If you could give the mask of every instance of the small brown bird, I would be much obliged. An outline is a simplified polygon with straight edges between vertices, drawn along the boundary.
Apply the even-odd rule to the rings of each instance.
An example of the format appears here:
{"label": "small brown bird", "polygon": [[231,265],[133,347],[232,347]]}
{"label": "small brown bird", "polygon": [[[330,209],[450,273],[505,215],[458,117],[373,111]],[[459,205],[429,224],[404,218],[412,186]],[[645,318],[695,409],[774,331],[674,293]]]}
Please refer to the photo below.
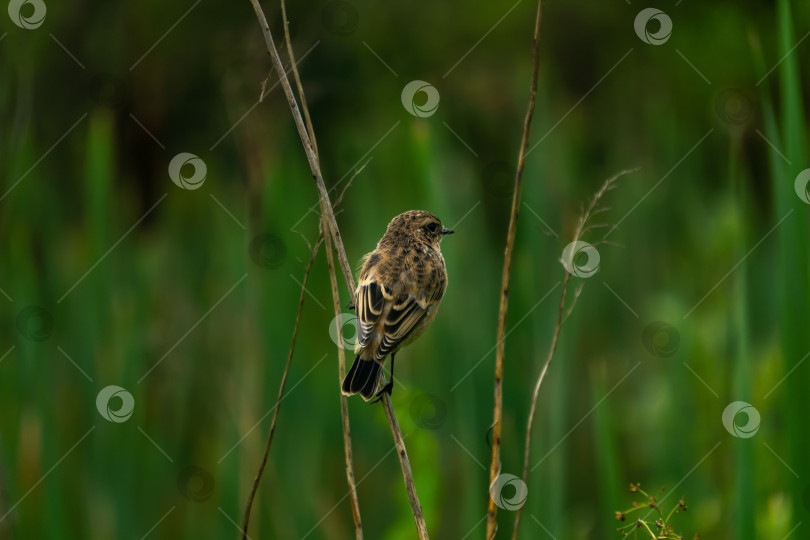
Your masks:
{"label": "small brown bird", "polygon": [[[385,233],[374,251],[364,257],[355,294],[357,322],[356,358],[342,384],[342,392],[347,395],[360,393],[366,401],[385,392],[392,393],[394,358],[398,350],[413,341],[430,325],[436,314],[447,285],[445,262],[440,250],[442,237],[455,231],[444,227],[437,217],[425,211],[413,210],[397,215],[389,224]],[[391,380],[377,393],[381,370],[387,354],[391,354]]]}

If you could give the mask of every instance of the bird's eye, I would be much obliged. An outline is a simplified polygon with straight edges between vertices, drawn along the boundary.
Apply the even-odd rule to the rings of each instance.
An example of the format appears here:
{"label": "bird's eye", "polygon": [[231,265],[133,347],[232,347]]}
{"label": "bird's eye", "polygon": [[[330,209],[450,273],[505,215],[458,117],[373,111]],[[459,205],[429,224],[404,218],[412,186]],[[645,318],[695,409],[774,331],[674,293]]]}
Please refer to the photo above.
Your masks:
{"label": "bird's eye", "polygon": [[436,233],[439,227],[437,223],[433,222],[431,223],[429,223],[426,227],[428,231],[432,233]]}

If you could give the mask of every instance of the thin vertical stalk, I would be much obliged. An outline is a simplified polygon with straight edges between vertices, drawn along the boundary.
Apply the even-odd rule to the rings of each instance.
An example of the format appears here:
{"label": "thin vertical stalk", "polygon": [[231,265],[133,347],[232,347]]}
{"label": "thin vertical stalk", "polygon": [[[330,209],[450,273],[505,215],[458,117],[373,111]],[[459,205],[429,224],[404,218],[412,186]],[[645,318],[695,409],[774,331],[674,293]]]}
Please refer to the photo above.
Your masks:
{"label": "thin vertical stalk", "polygon": [[[529,101],[524,121],[517,166],[510,218],[506,242],[500,294],[494,386],[494,402],[492,432],[492,453],[490,467],[490,484],[495,482],[501,471],[500,451],[501,447],[501,434],[503,411],[503,384],[506,326],[508,306],[510,274],[517,227],[524,168],[536,98],[539,63],[539,45],[543,0],[538,0],[533,41],[533,71],[531,80]],[[491,496],[488,501],[487,522],[487,539],[493,540],[497,531],[497,506]]]}
{"label": "thin vertical stalk", "polygon": [[[363,540],[363,534],[360,511],[353,465],[352,448],[348,410],[347,397],[339,392],[343,433],[344,450],[347,481],[350,491],[349,495],[355,527],[355,534],[356,540]],[[342,325],[337,323],[337,318],[341,313],[339,293],[336,272],[332,250],[331,240],[329,236],[325,236],[326,251],[334,309],[337,327],[339,380],[342,381],[345,376],[345,356],[343,346],[343,332]]]}

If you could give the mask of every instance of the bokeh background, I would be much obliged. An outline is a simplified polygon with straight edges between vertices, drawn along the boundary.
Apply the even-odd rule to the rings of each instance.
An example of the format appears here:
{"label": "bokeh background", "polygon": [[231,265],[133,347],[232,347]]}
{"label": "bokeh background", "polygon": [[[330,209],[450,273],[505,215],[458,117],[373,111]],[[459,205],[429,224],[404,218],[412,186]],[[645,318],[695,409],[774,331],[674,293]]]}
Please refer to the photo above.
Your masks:
{"label": "bokeh background", "polygon": [[[0,538],[235,538],[266,437],[291,338],[304,268],[318,228],[315,185],[249,2],[45,2],[47,15],[28,30],[0,17]],[[657,45],[633,27],[644,2],[547,2],[543,22],[539,85],[512,275],[504,385],[503,472],[520,475],[531,390],[549,347],[564,271],[559,261],[582,206],[605,178],[628,168],[595,223],[618,225],[599,249],[600,271],[590,278],[572,278],[571,291],[583,287],[540,395],[520,539],[618,538],[614,512],[631,507],[631,481],[655,493],[663,486],[667,511],[683,495],[690,509],[674,518],[675,530],[717,539],[808,538],[810,528],[809,361],[808,210],[793,182],[810,164],[806,128],[810,16],[808,2],[658,2],[673,31]],[[289,4],[291,34],[316,131],[326,184],[338,189],[370,158],[347,192],[337,219],[352,263],[374,247],[391,217],[410,208],[430,209],[458,232],[442,245],[451,281],[434,327],[400,356],[394,399],[432,538],[482,538],[486,508],[498,293],[514,171],[530,76],[534,2],[397,4],[341,0]],[[342,447],[336,348],[328,333],[333,314],[323,250],[312,266],[296,350],[268,464],[254,507],[251,538],[353,538]],[[366,538],[411,539],[415,532],[384,412],[353,397],[349,405],[359,500]],[[428,81],[440,94],[440,106],[423,118],[403,107],[401,91],[412,80]],[[183,190],[169,178],[169,163],[183,151],[205,163],[205,181]],[[279,44],[282,36],[279,4],[265,0],[264,7]],[[41,7],[12,0],[9,8],[34,21]],[[515,512],[499,510],[500,538],[510,536]],[[724,424],[723,411],[737,400],[752,405]],[[601,228],[583,238],[595,244],[611,229]],[[110,403],[98,409],[97,396],[109,385]],[[130,417],[102,417],[130,405]],[[659,36],[660,19],[645,28]]]}

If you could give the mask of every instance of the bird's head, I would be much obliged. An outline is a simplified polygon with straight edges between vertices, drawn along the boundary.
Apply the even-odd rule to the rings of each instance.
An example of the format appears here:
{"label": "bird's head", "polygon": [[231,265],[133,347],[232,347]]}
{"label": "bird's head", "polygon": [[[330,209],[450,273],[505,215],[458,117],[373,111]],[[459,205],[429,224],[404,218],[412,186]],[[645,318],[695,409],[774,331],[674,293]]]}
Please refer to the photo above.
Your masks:
{"label": "bird's head", "polygon": [[438,248],[441,240],[446,235],[455,233],[454,231],[444,227],[439,219],[434,215],[428,212],[419,210],[412,210],[401,214],[397,216],[389,223],[386,235],[399,236],[404,236],[411,240],[430,245]]}

